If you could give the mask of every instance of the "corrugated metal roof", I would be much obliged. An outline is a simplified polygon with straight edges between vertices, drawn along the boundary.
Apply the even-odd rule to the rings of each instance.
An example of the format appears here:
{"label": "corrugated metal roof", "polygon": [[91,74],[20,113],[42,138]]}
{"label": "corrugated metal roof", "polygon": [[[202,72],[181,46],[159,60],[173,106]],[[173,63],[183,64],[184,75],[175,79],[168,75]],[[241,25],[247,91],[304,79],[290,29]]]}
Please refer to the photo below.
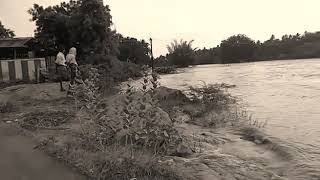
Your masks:
{"label": "corrugated metal roof", "polygon": [[27,37],[23,38],[10,38],[0,39],[0,48],[6,48],[23,47],[27,47],[26,43],[32,39],[32,37]]}

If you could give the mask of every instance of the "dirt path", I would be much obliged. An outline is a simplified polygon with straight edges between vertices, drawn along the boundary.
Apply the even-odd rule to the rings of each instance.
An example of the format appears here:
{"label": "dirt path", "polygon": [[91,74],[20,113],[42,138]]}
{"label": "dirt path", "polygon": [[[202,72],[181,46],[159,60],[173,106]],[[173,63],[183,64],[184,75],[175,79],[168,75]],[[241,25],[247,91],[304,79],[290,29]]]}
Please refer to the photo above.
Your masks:
{"label": "dirt path", "polygon": [[35,143],[29,138],[17,135],[9,126],[1,122],[0,123],[0,179],[7,180],[85,180],[86,178],[76,173],[69,168],[62,164],[52,159],[42,152],[34,149]]}

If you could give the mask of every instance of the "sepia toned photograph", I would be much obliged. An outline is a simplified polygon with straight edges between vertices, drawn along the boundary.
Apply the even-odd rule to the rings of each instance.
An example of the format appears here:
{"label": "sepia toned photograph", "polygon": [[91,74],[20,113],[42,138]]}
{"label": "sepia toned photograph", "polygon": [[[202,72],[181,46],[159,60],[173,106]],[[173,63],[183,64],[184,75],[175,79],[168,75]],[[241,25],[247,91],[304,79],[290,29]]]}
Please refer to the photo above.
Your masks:
{"label": "sepia toned photograph", "polygon": [[0,180],[320,180],[320,0],[109,0],[0,0]]}

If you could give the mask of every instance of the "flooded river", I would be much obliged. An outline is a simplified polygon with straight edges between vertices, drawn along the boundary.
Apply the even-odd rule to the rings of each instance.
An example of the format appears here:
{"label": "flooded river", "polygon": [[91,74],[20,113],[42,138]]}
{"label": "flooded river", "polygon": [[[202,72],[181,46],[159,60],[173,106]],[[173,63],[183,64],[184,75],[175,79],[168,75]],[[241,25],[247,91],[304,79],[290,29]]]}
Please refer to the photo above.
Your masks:
{"label": "flooded river", "polygon": [[207,83],[226,83],[236,85],[236,87],[229,90],[231,94],[241,98],[248,111],[253,114],[253,118],[260,121],[267,121],[268,123],[265,129],[266,133],[283,141],[288,150],[293,154],[295,159],[294,170],[298,177],[305,177],[305,179],[320,179],[320,59],[310,59],[307,60],[273,61],[249,63],[226,65],[202,65],[191,68],[183,69],[183,73],[162,76],[161,80],[161,84],[169,87],[183,89],[191,85],[200,85],[202,80]]}

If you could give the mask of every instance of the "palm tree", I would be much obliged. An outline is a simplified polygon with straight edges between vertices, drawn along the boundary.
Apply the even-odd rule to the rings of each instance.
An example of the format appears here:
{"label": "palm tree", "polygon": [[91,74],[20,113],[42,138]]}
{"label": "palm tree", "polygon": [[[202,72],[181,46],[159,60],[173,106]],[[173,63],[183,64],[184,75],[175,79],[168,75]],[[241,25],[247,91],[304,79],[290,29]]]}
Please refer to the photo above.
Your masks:
{"label": "palm tree", "polygon": [[171,64],[181,67],[186,67],[194,62],[194,54],[197,48],[193,48],[192,46],[193,40],[189,41],[185,41],[181,39],[179,42],[176,40],[175,40],[169,45],[167,47],[169,53],[168,58]]}

